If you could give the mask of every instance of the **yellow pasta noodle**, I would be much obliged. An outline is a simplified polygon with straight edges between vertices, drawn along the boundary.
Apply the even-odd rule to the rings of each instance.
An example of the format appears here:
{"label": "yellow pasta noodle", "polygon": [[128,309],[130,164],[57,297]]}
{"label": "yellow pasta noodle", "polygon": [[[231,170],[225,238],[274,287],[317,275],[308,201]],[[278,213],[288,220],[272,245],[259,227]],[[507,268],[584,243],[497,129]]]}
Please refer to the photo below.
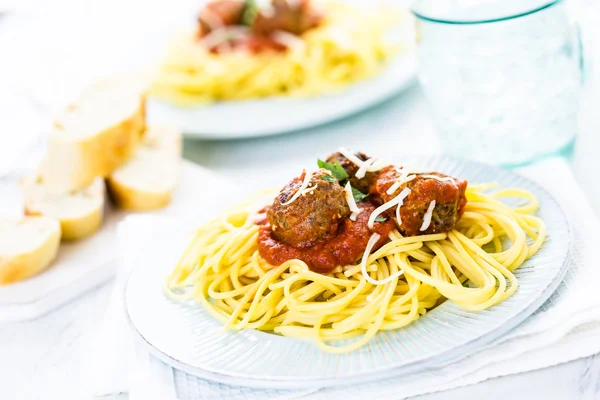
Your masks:
{"label": "yellow pasta noodle", "polygon": [[156,96],[178,105],[191,105],[221,100],[237,100],[281,95],[292,96],[308,96],[334,91],[353,82],[365,79],[377,73],[391,56],[401,50],[402,46],[398,40],[393,43],[386,39],[386,33],[393,24],[397,22],[398,15],[387,10],[371,15],[341,4],[327,3],[325,7],[325,20],[322,25],[305,33],[283,53],[271,52],[251,54],[241,51],[215,54],[208,51],[201,45],[193,32],[183,34],[175,39],[155,77],[152,92]]}
{"label": "yellow pasta noodle", "polygon": [[[290,260],[279,266],[271,266],[259,255],[257,240],[259,228],[255,221],[257,206],[243,205],[235,207],[198,229],[186,251],[165,283],[165,293],[176,300],[193,298],[230,330],[257,329],[295,338],[313,339],[325,351],[337,353],[352,351],[366,344],[378,331],[396,329],[406,326],[447,299],[467,310],[484,310],[505,300],[517,291],[518,283],[513,272],[540,249],[547,233],[543,221],[534,215],[539,205],[531,193],[516,189],[501,190],[489,195],[487,186],[474,186],[467,189],[468,202],[463,216],[454,230],[446,233],[404,237],[395,229],[389,236],[389,242],[366,257],[366,272],[371,279],[382,280],[402,270],[401,275],[383,284],[375,285],[366,280],[359,263],[342,267],[329,274],[314,273],[301,260]],[[512,208],[501,201],[502,197],[519,197],[527,200],[526,204]]]}

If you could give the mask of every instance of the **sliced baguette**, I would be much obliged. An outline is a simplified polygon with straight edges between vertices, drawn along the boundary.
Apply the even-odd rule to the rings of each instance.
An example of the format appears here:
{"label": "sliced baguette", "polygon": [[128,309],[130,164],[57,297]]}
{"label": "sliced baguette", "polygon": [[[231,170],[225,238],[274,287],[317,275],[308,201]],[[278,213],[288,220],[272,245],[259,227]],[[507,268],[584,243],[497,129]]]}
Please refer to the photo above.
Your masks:
{"label": "sliced baguette", "polygon": [[41,215],[53,218],[60,222],[62,233],[62,239],[67,241],[81,239],[90,235],[99,229],[103,219],[105,199],[105,190],[102,178],[98,178],[86,188],[74,191],[61,193],[53,191],[43,182],[43,178],[36,175],[23,180],[21,186],[24,197],[26,215]]}
{"label": "sliced baguette", "polygon": [[61,231],[59,222],[51,218],[45,217],[25,217],[19,221],[0,219],[0,285],[5,285],[26,279],[35,275],[46,269],[56,257],[60,243]]}
{"label": "sliced baguette", "polygon": [[168,205],[177,182],[181,153],[181,131],[171,127],[151,127],[145,132],[142,142],[135,152],[131,160],[116,170],[107,180],[107,186],[111,197],[117,206],[134,211],[146,211],[158,209]]}
{"label": "sliced baguette", "polygon": [[106,177],[130,157],[138,143],[145,128],[145,112],[146,96],[142,85],[137,81],[132,81],[121,76],[100,81],[85,90],[74,104],[70,106],[56,120],[48,141],[48,153],[43,163],[42,176],[47,185],[53,187],[55,191],[67,191],[79,189],[87,186],[97,177]]}

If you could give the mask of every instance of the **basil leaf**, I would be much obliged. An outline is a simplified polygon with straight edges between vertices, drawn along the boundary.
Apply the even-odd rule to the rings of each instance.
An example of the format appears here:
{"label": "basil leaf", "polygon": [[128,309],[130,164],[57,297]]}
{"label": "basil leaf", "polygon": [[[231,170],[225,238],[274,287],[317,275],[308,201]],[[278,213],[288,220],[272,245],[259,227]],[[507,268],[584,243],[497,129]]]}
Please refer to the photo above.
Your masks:
{"label": "basil leaf", "polygon": [[355,188],[351,186],[352,194],[356,203],[358,203],[362,201],[368,197],[369,195],[370,194],[365,194],[361,192]]}
{"label": "basil leaf", "polygon": [[348,178],[349,176],[344,169],[338,162],[330,163],[323,161],[319,159],[318,164],[319,168],[323,168],[329,170],[338,181],[342,181]]}
{"label": "basil leaf", "polygon": [[321,178],[326,181],[329,182],[337,182],[337,179],[329,175],[322,175]]}
{"label": "basil leaf", "polygon": [[245,3],[246,3],[242,18],[242,24],[248,26],[252,26],[258,14],[259,10],[256,0],[246,0]]}
{"label": "basil leaf", "polygon": [[387,218],[383,216],[379,215],[381,216],[377,216],[374,221],[377,222],[383,222],[387,221]]}

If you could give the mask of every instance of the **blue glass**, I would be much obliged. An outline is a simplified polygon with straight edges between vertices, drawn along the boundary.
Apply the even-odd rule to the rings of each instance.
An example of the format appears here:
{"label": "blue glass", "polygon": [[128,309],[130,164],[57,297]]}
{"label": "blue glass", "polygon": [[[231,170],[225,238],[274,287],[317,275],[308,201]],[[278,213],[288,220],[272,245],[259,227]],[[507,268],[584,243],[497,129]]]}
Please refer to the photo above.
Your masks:
{"label": "blue glass", "polygon": [[573,145],[576,135],[582,76],[581,45],[578,28],[569,18],[564,1],[516,0],[420,0],[412,8],[417,19],[418,39],[419,78],[446,151],[453,155],[508,166],[523,165],[548,156],[568,152]]}

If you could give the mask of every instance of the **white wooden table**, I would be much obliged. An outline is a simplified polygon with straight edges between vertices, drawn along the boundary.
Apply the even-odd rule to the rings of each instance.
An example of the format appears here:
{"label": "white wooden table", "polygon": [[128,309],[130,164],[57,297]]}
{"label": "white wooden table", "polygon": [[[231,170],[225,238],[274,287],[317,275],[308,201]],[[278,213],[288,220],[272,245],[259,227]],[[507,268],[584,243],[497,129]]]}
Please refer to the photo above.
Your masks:
{"label": "white wooden table", "polygon": [[[307,166],[313,166],[317,157],[323,157],[341,145],[391,159],[402,153],[435,153],[441,151],[434,129],[427,115],[426,107],[419,87],[414,87],[390,101],[350,118],[317,128],[287,135],[230,142],[203,142],[185,141],[185,157],[220,173],[249,190],[271,183],[281,183]],[[82,399],[90,397],[84,379],[86,334],[96,327],[105,309],[112,285],[111,281],[77,300],[38,320],[22,323],[0,324],[0,399]],[[542,370],[491,380],[473,386],[427,396],[422,399],[468,399],[472,398],[499,399],[513,398],[534,399],[600,399],[600,357],[595,356]],[[36,29],[43,44],[51,42],[46,35],[74,39],[73,27],[89,29],[88,62],[101,70],[93,61],[102,59],[102,54],[111,53],[100,48],[102,29],[108,29],[106,35],[116,37],[113,30],[127,25],[127,19],[118,18],[109,29],[97,19],[109,15],[104,7],[95,2],[96,23],[85,23],[78,19],[89,13],[87,6],[68,1],[73,7],[72,12],[59,20],[54,9],[43,6],[32,17],[29,29]],[[27,82],[30,76],[30,88],[37,88],[47,95],[68,81],[68,74],[61,72],[59,64],[33,66],[22,64],[32,56],[23,50],[15,52],[21,57],[8,60],[0,57],[2,77],[10,74],[14,82]],[[593,127],[588,126],[580,140],[582,145],[575,156],[578,178],[587,183],[593,206],[600,215],[600,197],[590,183],[589,172],[600,172],[598,161],[590,149],[600,149],[600,135],[595,134]],[[85,65],[82,47],[59,47],[39,50],[48,56],[66,57],[61,64]],[[8,47],[7,31],[0,21],[0,55]],[[45,19],[44,27],[56,27],[44,33],[38,25]],[[123,14],[136,8],[120,7]],[[36,71],[37,76],[27,75],[26,71]],[[47,87],[37,82],[52,81]],[[107,67],[112,63],[97,61]]]}

